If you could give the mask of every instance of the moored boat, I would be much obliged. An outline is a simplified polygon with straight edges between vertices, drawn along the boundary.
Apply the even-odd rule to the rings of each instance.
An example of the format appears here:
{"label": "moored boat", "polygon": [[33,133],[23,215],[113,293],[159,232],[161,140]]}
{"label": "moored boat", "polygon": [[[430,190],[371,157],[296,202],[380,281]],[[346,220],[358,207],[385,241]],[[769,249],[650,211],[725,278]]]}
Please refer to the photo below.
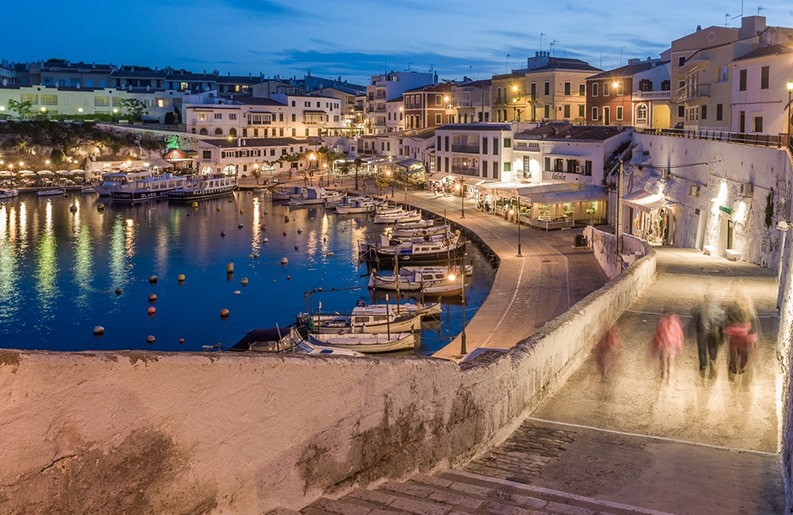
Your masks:
{"label": "moored boat", "polygon": [[122,185],[117,189],[111,192],[111,200],[114,202],[130,204],[152,200],[166,199],[171,191],[181,187],[185,184],[185,178],[181,176],[175,176],[169,173],[151,176],[142,178]]}
{"label": "moored boat", "polygon": [[335,211],[339,214],[350,214],[367,213],[375,211],[380,202],[371,197],[346,196],[344,200],[334,206]]}
{"label": "moored boat", "polygon": [[120,171],[114,172],[109,172],[102,175],[102,182],[93,186],[93,190],[103,197],[111,196],[112,192],[119,189],[121,186],[144,178],[154,176],[153,172],[149,170],[143,171],[134,171],[124,172]]}
{"label": "moored boat", "polygon": [[438,263],[448,261],[450,257],[465,253],[466,243],[461,237],[459,230],[450,234],[448,238],[438,241],[421,242],[419,243],[413,242],[391,245],[387,239],[378,245],[366,244],[361,244],[360,260],[379,266],[393,266],[397,258],[401,263],[422,264]]}
{"label": "moored boat", "polygon": [[227,350],[232,351],[238,351],[304,354],[326,356],[350,356],[359,357],[364,355],[359,352],[338,347],[328,347],[309,342],[293,327],[288,331],[282,331],[279,327],[267,329],[255,329],[250,331],[232,347]]}
{"label": "moored boat", "polygon": [[396,333],[384,334],[357,333],[309,335],[309,340],[317,344],[329,347],[353,350],[362,353],[384,353],[412,349],[415,344],[415,335],[411,332],[400,332]]}
{"label": "moored boat", "polygon": [[66,194],[66,190],[63,188],[49,188],[37,191],[37,196],[41,197],[62,196]]}
{"label": "moored boat", "polygon": [[189,201],[213,198],[219,197],[233,192],[238,186],[238,182],[236,176],[224,175],[203,175],[199,176],[186,177],[183,185],[173,190],[168,191],[168,196],[169,200],[182,201]]}
{"label": "moored boat", "polygon": [[[450,285],[456,281],[449,280],[450,274],[459,275],[460,267],[432,266],[401,267],[396,274],[384,274],[371,272],[369,282],[369,289],[392,291],[431,293],[435,295],[446,293],[452,294],[460,288]],[[466,275],[471,275],[473,266],[469,264],[465,267]]]}
{"label": "moored boat", "polygon": [[279,187],[271,189],[271,196],[273,201],[288,201],[292,198],[296,197],[300,195],[303,187],[297,186],[288,186],[286,187]]}
{"label": "moored boat", "polygon": [[421,314],[414,312],[398,311],[395,305],[377,305],[373,306],[355,306],[350,315],[334,313],[310,315],[298,314],[298,324],[305,326],[309,333],[319,334],[332,333],[379,333],[419,331],[421,322]]}
{"label": "moored boat", "polygon": [[381,212],[377,212],[374,217],[373,222],[377,224],[387,224],[407,222],[418,221],[422,219],[422,216],[420,212],[416,210],[408,210],[400,209],[395,211]]}
{"label": "moored boat", "polygon": [[0,189],[0,200],[6,200],[16,198],[18,195],[18,190],[16,189]]}

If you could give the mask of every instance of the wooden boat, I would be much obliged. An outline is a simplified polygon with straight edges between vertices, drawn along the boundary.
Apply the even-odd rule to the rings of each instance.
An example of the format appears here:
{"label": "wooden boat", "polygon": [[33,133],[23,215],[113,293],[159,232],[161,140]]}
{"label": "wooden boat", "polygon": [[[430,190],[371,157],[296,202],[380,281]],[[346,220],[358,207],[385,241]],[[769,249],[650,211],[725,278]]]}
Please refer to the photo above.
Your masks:
{"label": "wooden boat", "polygon": [[16,198],[18,195],[18,190],[16,189],[0,189],[0,200],[6,200]]}
{"label": "wooden boat", "polygon": [[420,212],[416,210],[408,210],[400,209],[396,211],[382,212],[376,212],[373,222],[377,224],[391,224],[401,222],[419,221],[423,218]]}
{"label": "wooden boat", "polygon": [[184,186],[186,179],[181,176],[175,176],[169,173],[155,175],[123,184],[118,189],[111,191],[111,201],[120,203],[133,204],[144,201],[166,199],[170,191]]}
{"label": "wooden boat", "polygon": [[307,188],[302,188],[300,194],[289,199],[289,204],[293,207],[311,205],[325,204],[326,200],[330,199],[331,203],[338,201],[345,195],[343,192],[329,191],[319,187],[305,187]]}
{"label": "wooden boat", "polygon": [[441,241],[433,241],[416,243],[414,242],[392,245],[386,240],[377,245],[361,244],[360,259],[379,267],[386,266],[393,266],[397,258],[401,263],[424,264],[446,262],[453,256],[462,255],[465,251],[466,242],[461,238],[459,229]]}
{"label": "wooden boat", "polygon": [[240,340],[228,350],[235,351],[306,354],[311,355],[352,356],[359,357],[364,355],[356,351],[337,347],[328,347],[314,344],[308,341],[293,327],[285,332],[277,328],[251,330]]}
{"label": "wooden boat", "polygon": [[348,214],[367,213],[375,211],[380,202],[371,197],[366,197],[346,196],[344,200],[334,206],[335,211],[339,214]]}
{"label": "wooden boat", "polygon": [[330,314],[318,313],[310,317],[304,314],[298,314],[298,326],[305,326],[309,333],[320,334],[335,333],[339,334],[350,333],[369,333],[373,334],[416,331],[420,330],[421,315],[417,313],[399,312],[394,305],[378,305],[374,306],[356,306],[349,315],[336,313]]}
{"label": "wooden boat", "polygon": [[238,182],[236,177],[226,175],[215,174],[211,175],[206,175],[186,177],[184,185],[168,192],[168,196],[169,200],[180,201],[189,201],[213,198],[219,197],[233,192],[238,186]]}
{"label": "wooden boat", "polygon": [[271,191],[272,201],[288,201],[291,199],[300,195],[303,187],[297,186],[290,186],[288,187],[283,187],[273,188]]}
{"label": "wooden boat", "polygon": [[[440,316],[442,311],[442,306],[440,302],[423,302],[419,303],[408,302],[390,305],[396,312],[416,313],[420,315],[422,319],[436,318]],[[385,304],[370,304],[370,306],[378,307],[381,306],[385,306]]]}
{"label": "wooden boat", "polygon": [[410,221],[399,221],[394,224],[394,230],[427,228],[427,227],[434,226],[434,220],[420,219],[422,220]]}
{"label": "wooden boat", "polygon": [[328,347],[352,350],[362,353],[384,353],[412,349],[415,344],[415,335],[411,332],[398,332],[400,333],[381,334],[359,333],[331,334],[310,334],[308,338],[313,343]]}
{"label": "wooden boat", "polygon": [[390,230],[390,235],[394,238],[408,238],[429,236],[431,237],[438,234],[443,234],[449,231],[449,227],[444,225],[434,225],[430,226],[417,228],[394,228]]}
{"label": "wooden boat", "polygon": [[62,196],[66,194],[66,190],[63,188],[50,188],[37,191],[37,197],[41,197]]}

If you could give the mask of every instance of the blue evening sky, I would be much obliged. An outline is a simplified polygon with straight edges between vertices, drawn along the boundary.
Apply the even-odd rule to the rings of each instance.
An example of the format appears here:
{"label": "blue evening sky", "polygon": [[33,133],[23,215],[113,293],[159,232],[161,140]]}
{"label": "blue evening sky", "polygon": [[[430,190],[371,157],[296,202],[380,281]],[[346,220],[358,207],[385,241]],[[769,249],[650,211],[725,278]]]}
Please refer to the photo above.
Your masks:
{"label": "blue evening sky", "polygon": [[390,71],[437,71],[441,79],[484,78],[520,66],[538,50],[550,51],[554,56],[584,59],[598,68],[609,69],[626,63],[628,58],[655,58],[676,39],[696,30],[696,26],[739,26],[742,9],[745,16],[760,14],[767,18],[767,25],[793,27],[793,2],[789,0],[764,0],[751,3],[738,0],[668,0],[661,2],[626,0],[542,2],[538,0],[508,1],[457,0],[453,1],[417,0],[119,0],[110,3],[87,0],[43,0],[30,4],[20,1],[7,2],[3,9],[4,21],[0,58],[13,62],[61,58],[73,61],[183,68],[195,72],[219,70],[221,74],[303,77],[306,73],[365,85],[372,75]]}

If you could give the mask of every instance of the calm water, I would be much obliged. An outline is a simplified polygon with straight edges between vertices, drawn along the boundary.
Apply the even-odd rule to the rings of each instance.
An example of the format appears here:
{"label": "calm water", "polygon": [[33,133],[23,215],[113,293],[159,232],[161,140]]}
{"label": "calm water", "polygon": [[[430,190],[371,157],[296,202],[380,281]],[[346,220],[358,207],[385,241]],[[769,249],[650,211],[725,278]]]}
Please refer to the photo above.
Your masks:
{"label": "calm water", "polygon": [[[373,299],[367,288],[367,268],[357,260],[357,242],[383,227],[371,224],[367,215],[337,215],[322,208],[295,208],[273,203],[263,193],[239,192],[233,196],[201,202],[199,207],[161,202],[130,207],[102,203],[96,195],[71,194],[67,197],[46,199],[23,193],[16,201],[0,202],[0,348],[75,350],[140,349],[174,351],[196,351],[207,345],[233,346],[248,330],[292,324],[298,311],[315,312],[321,302],[323,312],[349,312],[360,298],[368,302],[385,300],[384,293]],[[460,332],[462,317],[460,301],[444,304],[441,320],[425,323],[415,353],[427,355],[447,344]],[[474,263],[475,274],[467,291],[466,317],[470,320],[487,295],[495,273],[478,250],[471,247],[468,258]],[[104,326],[104,336],[93,336],[94,326]],[[227,319],[219,316],[223,309],[230,310]],[[235,272],[226,274],[230,262]],[[307,293],[322,288],[322,293]]]}

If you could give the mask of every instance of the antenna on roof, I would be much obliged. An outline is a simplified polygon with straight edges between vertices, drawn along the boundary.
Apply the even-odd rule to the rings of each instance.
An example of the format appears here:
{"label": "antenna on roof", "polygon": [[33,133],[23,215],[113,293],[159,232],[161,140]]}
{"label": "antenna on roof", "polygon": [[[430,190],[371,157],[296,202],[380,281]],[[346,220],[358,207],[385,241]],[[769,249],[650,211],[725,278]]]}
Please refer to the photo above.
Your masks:
{"label": "antenna on roof", "polygon": [[545,34],[546,33],[542,32],[540,34],[540,40],[539,49],[541,53],[543,48],[542,45],[542,41],[543,37]]}
{"label": "antenna on roof", "polygon": [[765,9],[762,5],[758,5],[757,10],[757,15],[760,16],[760,12],[763,11],[765,11]]}
{"label": "antenna on roof", "polygon": [[559,41],[554,39],[554,40],[551,41],[549,45],[550,55],[553,56],[554,56],[554,51],[555,47],[559,42]]}
{"label": "antenna on roof", "polygon": [[506,62],[505,69],[505,73],[509,73],[509,59],[510,55],[508,52],[506,55]]}

